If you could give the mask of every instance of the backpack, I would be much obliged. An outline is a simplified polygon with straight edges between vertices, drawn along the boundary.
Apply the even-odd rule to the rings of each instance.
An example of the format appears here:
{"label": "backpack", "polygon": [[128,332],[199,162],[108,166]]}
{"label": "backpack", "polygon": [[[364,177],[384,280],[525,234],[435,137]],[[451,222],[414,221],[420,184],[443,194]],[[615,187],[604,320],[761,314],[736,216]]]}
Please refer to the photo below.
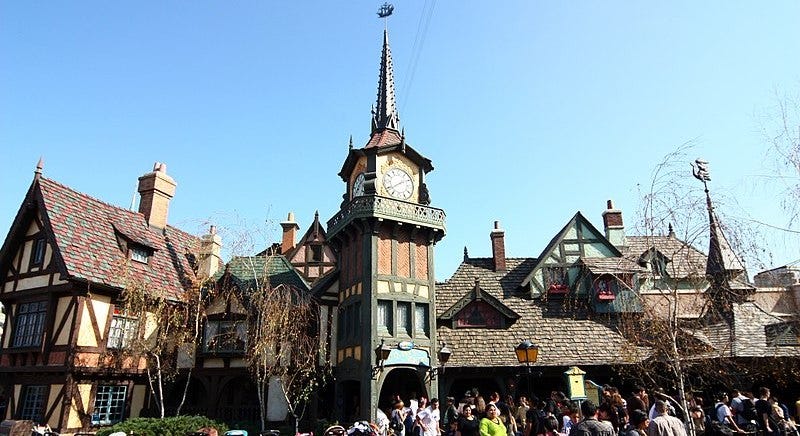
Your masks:
{"label": "backpack", "polygon": [[758,414],[756,409],[755,404],[751,399],[747,398],[742,400],[742,411],[741,413],[743,418],[747,421],[758,421]]}

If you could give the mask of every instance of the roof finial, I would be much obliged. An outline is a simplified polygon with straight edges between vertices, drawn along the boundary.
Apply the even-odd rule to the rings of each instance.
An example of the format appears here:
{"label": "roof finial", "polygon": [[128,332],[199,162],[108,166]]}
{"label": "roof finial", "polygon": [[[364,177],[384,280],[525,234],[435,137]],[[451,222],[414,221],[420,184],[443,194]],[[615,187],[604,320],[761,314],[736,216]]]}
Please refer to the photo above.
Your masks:
{"label": "roof finial", "polygon": [[669,223],[668,226],[668,236],[672,238],[676,237],[675,236],[674,228],[672,223]]}
{"label": "roof finial", "polygon": [[44,162],[43,156],[40,156],[35,169],[35,179],[39,179],[41,175],[43,170]]}
{"label": "roof finial", "polygon": [[467,246],[464,246],[464,261],[468,260],[469,258],[468,250]]}
{"label": "roof finial", "polygon": [[351,133],[349,140],[349,150],[352,150],[353,148],[353,137]]}
{"label": "roof finial", "polygon": [[[376,106],[373,110],[372,128],[371,133],[388,129],[399,130],[399,118],[396,108],[394,88],[393,70],[391,54],[388,37],[388,30],[385,29],[381,59]],[[381,11],[388,5],[393,10],[392,5],[385,4]],[[382,17],[389,16],[378,13]]]}

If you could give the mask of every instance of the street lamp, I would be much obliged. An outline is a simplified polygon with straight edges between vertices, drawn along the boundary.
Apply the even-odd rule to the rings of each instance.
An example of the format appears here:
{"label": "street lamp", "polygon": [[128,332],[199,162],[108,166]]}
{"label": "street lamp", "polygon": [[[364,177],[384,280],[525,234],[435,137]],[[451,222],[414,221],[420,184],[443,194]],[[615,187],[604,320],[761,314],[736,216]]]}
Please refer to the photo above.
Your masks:
{"label": "street lamp", "polygon": [[539,346],[535,345],[530,340],[526,340],[517,345],[514,349],[517,359],[520,364],[524,363],[527,367],[528,381],[528,394],[531,395],[531,369],[530,365],[538,360]]}
{"label": "street lamp", "polygon": [[525,363],[528,369],[528,373],[531,372],[530,368],[530,364],[535,363],[538,358],[539,346],[535,345],[530,340],[526,340],[522,342],[514,349],[519,363]]}
{"label": "street lamp", "polygon": [[453,352],[447,347],[446,342],[443,342],[441,347],[438,352],[438,360],[441,365],[440,367],[433,367],[429,368],[429,375],[431,380],[434,380],[438,374],[444,373],[445,366]]}
{"label": "street lamp", "polygon": [[384,339],[381,339],[381,343],[375,350],[376,361],[376,365],[372,369],[372,378],[377,379],[377,374],[383,370],[384,361],[388,359],[389,355],[391,352],[391,348],[385,344]]}

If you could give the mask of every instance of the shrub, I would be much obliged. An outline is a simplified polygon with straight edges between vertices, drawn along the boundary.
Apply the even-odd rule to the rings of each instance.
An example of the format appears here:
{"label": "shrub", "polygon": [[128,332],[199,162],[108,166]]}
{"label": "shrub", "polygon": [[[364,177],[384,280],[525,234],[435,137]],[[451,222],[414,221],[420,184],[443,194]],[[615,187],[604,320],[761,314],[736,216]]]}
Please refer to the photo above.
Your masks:
{"label": "shrub", "polygon": [[132,433],[137,436],[185,436],[187,433],[192,432],[204,427],[212,427],[218,430],[220,436],[229,429],[227,425],[203,416],[175,416],[177,417],[157,418],[133,418],[102,429],[97,432],[97,436],[107,436],[112,433],[122,431],[129,435]]}

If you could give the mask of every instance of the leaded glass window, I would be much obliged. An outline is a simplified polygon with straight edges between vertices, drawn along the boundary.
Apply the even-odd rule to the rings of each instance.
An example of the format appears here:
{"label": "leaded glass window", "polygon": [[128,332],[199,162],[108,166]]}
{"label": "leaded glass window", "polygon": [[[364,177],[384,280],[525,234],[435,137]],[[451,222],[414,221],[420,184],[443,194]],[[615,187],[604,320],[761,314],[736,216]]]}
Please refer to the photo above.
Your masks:
{"label": "leaded glass window", "polygon": [[410,303],[406,302],[397,302],[397,325],[399,334],[403,334],[407,336],[411,336],[411,307]]}
{"label": "leaded glass window", "polygon": [[45,321],[47,305],[48,304],[44,301],[29,303],[22,303],[18,305],[12,347],[26,347],[37,346],[41,344]]}
{"label": "leaded glass window", "polygon": [[133,318],[127,317],[119,313],[115,313],[112,319],[109,335],[108,344],[108,348],[119,349],[129,347],[132,343],[136,335],[138,328],[138,320]]}
{"label": "leaded glass window", "polygon": [[42,422],[46,389],[46,385],[35,385],[31,386],[24,386],[20,403],[20,409],[19,418],[23,420],[32,420],[36,422]]}
{"label": "leaded glass window", "polygon": [[127,386],[113,385],[100,385],[97,389],[92,417],[92,424],[106,425],[115,423],[121,421],[124,417],[126,402]]}
{"label": "leaded glass window", "polygon": [[416,336],[422,336],[426,337],[429,336],[428,317],[428,304],[416,303],[414,312],[415,320],[414,318],[415,326],[415,332]]}

